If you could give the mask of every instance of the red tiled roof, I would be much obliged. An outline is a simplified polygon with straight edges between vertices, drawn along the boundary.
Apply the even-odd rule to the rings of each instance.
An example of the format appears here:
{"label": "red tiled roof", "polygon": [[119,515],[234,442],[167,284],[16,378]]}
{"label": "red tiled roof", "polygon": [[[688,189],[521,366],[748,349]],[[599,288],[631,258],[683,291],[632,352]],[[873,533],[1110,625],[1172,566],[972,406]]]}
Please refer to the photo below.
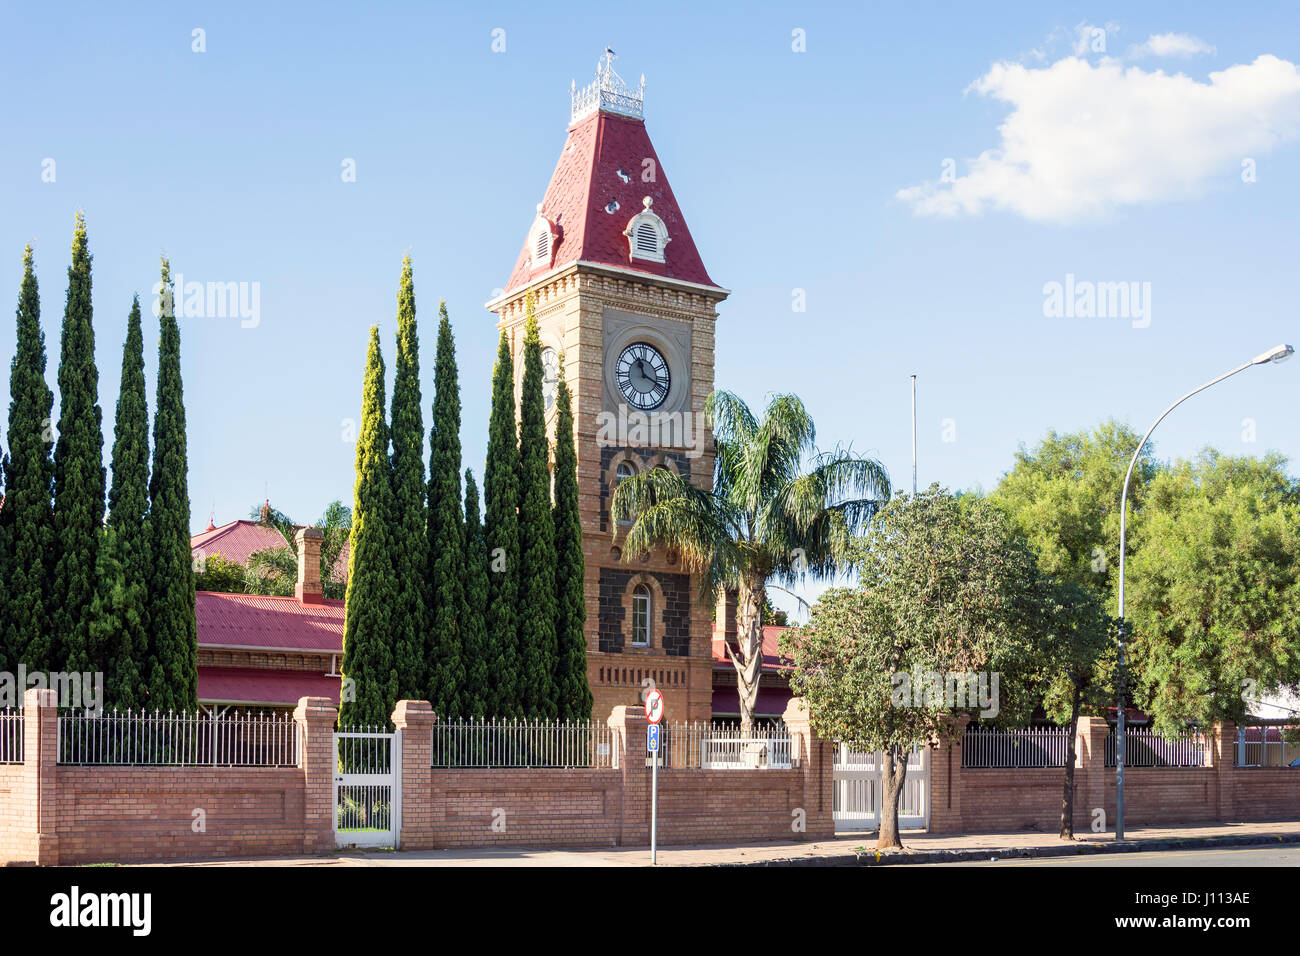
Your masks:
{"label": "red tiled roof", "polygon": [[296,598],[201,591],[196,593],[196,613],[199,645],[306,650],[341,654],[344,623],[344,601],[326,599],[322,604],[302,605]]}
{"label": "red tiled roof", "polygon": [[[527,237],[506,287],[507,294],[527,284],[536,276],[581,260],[717,288],[703,264],[642,120],[600,111],[571,125],[566,142],[541,205],[541,212],[559,231],[552,262],[529,267],[530,243]],[[632,218],[643,211],[643,197],[653,198],[652,212],[663,220],[669,235],[664,264],[629,258],[629,239],[623,233]],[[654,168],[654,182],[642,182],[642,170]],[[614,213],[605,212],[611,201],[619,205]]]}
{"label": "red tiled roof", "polygon": [[[768,625],[763,628],[762,648],[763,658],[762,670],[767,671],[790,670],[794,665],[787,659],[781,658],[778,647],[778,642],[781,635],[791,628],[782,626]],[[722,668],[729,668],[733,666],[726,654],[724,642],[719,633],[715,622],[712,650],[715,669]]]}
{"label": "red tiled roof", "polygon": [[205,704],[241,704],[286,705],[296,704],[299,698],[306,696],[331,698],[337,705],[340,693],[340,679],[312,672],[200,666],[198,670],[198,699]]}
{"label": "red tiled roof", "polygon": [[237,519],[211,531],[206,531],[191,536],[191,552],[201,549],[208,555],[219,553],[229,560],[243,565],[254,552],[268,548],[287,547],[288,543],[280,532],[273,527],[244,519]]}
{"label": "red tiled roof", "polygon": [[[269,548],[289,547],[289,543],[277,529],[271,526],[245,519],[238,519],[220,527],[191,535],[191,550],[193,554],[201,549],[205,555],[221,554],[226,559],[242,565],[246,564],[254,552]],[[347,571],[351,542],[346,540],[331,570],[330,580],[337,583],[346,583]]]}

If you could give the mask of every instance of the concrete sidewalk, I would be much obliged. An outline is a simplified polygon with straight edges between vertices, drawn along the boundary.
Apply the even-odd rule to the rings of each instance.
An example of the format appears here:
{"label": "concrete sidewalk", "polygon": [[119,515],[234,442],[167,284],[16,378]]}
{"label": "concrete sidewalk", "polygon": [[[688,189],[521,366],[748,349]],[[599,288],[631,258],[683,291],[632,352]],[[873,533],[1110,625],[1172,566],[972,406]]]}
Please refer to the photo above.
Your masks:
{"label": "concrete sidewalk", "polygon": [[[876,852],[874,833],[841,834],[831,840],[808,843],[792,842],[659,848],[659,866],[779,865],[792,866],[870,866],[1144,851],[1254,845],[1273,843],[1300,844],[1300,821],[1130,829],[1122,843],[1116,843],[1111,835],[1088,835],[1073,842],[1062,841],[1054,834],[1037,833],[933,835],[920,831],[903,831],[904,851]],[[344,851],[322,856],[232,860],[168,865],[232,867],[239,866],[486,866],[616,867],[649,865],[649,847],[576,849],[480,848],[475,849],[357,852]]]}

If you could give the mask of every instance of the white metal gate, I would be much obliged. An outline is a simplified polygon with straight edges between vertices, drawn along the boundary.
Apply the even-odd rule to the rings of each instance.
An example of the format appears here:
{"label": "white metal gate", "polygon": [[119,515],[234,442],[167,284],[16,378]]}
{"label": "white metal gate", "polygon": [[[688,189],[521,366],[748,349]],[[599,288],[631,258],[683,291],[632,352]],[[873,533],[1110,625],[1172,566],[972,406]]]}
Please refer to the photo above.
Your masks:
{"label": "white metal gate", "polygon": [[400,732],[341,731],[334,734],[335,773],[334,780],[335,829],[336,846],[374,847],[397,847],[400,830],[401,808],[401,757]]}
{"label": "white metal gate", "polygon": [[[837,747],[833,773],[833,817],[837,831],[872,830],[879,827],[882,793],[882,753],[853,751],[841,744]],[[919,829],[928,827],[930,791],[929,785],[930,755],[927,748],[914,748],[908,758],[908,768],[899,802],[898,821],[900,829]]]}

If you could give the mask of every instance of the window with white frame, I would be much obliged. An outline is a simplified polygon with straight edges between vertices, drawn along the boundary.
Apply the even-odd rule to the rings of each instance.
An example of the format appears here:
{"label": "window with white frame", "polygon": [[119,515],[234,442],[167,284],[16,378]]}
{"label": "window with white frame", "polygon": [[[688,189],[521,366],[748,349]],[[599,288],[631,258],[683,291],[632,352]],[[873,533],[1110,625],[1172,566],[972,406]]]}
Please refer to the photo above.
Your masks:
{"label": "window with white frame", "polygon": [[648,647],[651,642],[651,624],[652,596],[650,588],[642,583],[634,589],[632,596],[632,625],[631,646]]}
{"label": "window with white frame", "polygon": [[[622,461],[617,467],[615,473],[615,480],[614,484],[615,488],[625,480],[634,476],[636,472],[635,468],[629,461]],[[624,509],[619,512],[617,518],[619,525],[629,525],[633,523],[633,515],[630,509]]]}

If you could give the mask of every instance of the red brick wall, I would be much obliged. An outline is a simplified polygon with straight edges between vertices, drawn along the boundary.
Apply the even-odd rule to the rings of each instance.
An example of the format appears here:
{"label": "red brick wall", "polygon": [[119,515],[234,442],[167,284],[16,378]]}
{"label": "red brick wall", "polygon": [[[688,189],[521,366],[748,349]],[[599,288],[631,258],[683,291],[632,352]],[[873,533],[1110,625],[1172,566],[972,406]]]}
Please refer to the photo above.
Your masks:
{"label": "red brick wall", "polygon": [[[304,787],[302,770],[294,768],[61,767],[56,769],[58,861],[61,866],[103,861],[173,860],[249,856],[298,854],[304,851]],[[197,808],[206,812],[205,832],[195,832]]]}
{"label": "red brick wall", "polygon": [[[1217,730],[1208,749],[1211,766],[1186,768],[1127,768],[1125,775],[1125,826],[1169,826],[1199,823],[1300,820],[1300,771],[1283,768],[1235,768],[1231,744],[1237,729],[1226,725]],[[1064,769],[961,769],[961,739],[962,721],[954,738],[934,748],[931,763],[931,833],[1040,831],[1053,833],[1059,828]],[[1114,828],[1116,813],[1115,768],[1104,766],[1105,723],[1084,717],[1080,722],[1075,776],[1074,827],[1079,836],[1091,831],[1094,807],[1104,808],[1106,830]]]}

